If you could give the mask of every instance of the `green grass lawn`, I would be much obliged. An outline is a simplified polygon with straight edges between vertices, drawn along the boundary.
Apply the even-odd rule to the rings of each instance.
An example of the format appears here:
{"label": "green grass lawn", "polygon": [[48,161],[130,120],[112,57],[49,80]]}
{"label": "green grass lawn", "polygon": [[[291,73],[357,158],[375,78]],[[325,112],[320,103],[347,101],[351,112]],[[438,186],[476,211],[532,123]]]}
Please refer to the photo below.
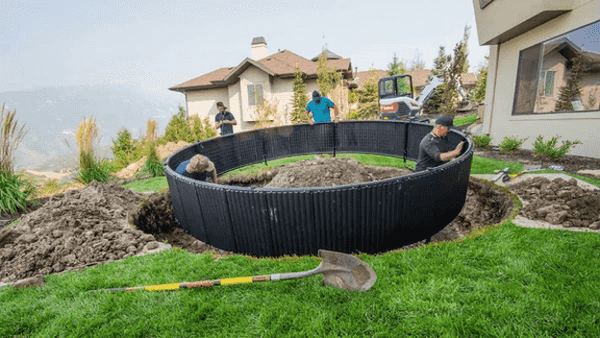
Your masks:
{"label": "green grass lawn", "polygon": [[309,270],[317,266],[320,261],[313,257],[255,260],[239,255],[216,261],[208,254],[197,255],[181,250],[172,250],[142,257],[131,257],[122,261],[89,268],[84,271],[46,276],[46,287],[17,290],[10,288],[0,289],[0,336],[55,337],[385,337],[448,337],[550,337],[558,333],[571,337],[600,337],[600,271],[597,267],[600,241],[597,234],[521,228],[507,222],[479,237],[449,244],[429,245],[419,249],[374,256],[358,255],[377,272],[377,283],[367,292],[353,292],[320,285],[321,275],[295,280],[175,291],[149,292],[86,293],[95,289],[156,284]]}
{"label": "green grass lawn", "polygon": [[477,114],[473,114],[471,115],[466,116],[462,117],[459,117],[455,118],[453,123],[456,127],[461,126],[467,124],[474,123],[476,120],[478,116]]}
{"label": "green grass lawn", "polygon": [[[81,271],[45,276],[45,287],[16,290],[8,287],[0,290],[0,337],[338,337],[600,337],[600,270],[597,265],[600,258],[600,238],[594,233],[522,228],[507,221],[500,225],[490,225],[451,243],[433,243],[414,250],[392,252],[376,256],[362,254],[357,256],[373,268],[378,278],[374,286],[366,292],[347,291],[320,284],[321,275],[296,280],[162,292],[141,292],[87,293],[94,289],[134,286],[302,271],[316,267],[320,260],[316,257],[291,257],[259,260],[240,255],[214,260],[210,254],[197,255],[181,250],[173,250],[101,265]],[[491,173],[508,165],[474,156],[472,169]],[[134,189],[158,191],[167,187],[164,177],[126,185]],[[361,160],[403,166],[402,160],[363,154]]]}

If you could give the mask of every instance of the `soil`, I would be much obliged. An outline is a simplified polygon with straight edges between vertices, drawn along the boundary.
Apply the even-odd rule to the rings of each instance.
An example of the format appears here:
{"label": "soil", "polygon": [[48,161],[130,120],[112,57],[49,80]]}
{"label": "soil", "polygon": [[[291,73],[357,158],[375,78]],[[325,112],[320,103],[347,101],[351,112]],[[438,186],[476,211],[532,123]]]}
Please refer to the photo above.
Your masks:
{"label": "soil", "polygon": [[524,201],[525,206],[521,209],[520,214],[528,219],[537,220],[542,220],[555,225],[560,225],[567,228],[576,227],[589,228],[595,230],[600,229],[600,191],[596,190],[590,190],[579,187],[575,179],[565,180],[561,178],[557,178],[552,181],[544,177],[533,177],[522,181],[519,185],[512,188],[515,193]]}
{"label": "soil", "polygon": [[46,274],[79,269],[109,261],[125,258],[159,246],[153,236],[131,228],[127,222],[127,215],[135,211],[147,195],[133,192],[114,183],[108,184],[93,182],[83,189],[67,191],[64,195],[51,197],[44,205],[20,218],[20,222],[10,228],[0,229],[0,282],[8,282],[41,274]]}

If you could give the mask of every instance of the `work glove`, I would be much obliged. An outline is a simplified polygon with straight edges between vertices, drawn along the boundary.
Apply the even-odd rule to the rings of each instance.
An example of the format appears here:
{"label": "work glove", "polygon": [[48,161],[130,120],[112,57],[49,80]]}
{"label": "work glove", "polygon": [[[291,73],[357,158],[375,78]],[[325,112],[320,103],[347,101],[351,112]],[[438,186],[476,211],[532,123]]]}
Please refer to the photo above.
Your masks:
{"label": "work glove", "polygon": [[313,120],[312,118],[308,121],[309,125],[313,126],[314,124],[314,118]]}

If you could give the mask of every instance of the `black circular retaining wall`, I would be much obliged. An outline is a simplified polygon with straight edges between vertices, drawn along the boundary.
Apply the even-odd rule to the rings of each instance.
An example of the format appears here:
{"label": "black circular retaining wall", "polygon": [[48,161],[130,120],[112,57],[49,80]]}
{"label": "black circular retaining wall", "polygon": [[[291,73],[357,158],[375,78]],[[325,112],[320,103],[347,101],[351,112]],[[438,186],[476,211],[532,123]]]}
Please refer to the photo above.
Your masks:
{"label": "black circular retaining wall", "polygon": [[378,253],[390,250],[428,238],[441,230],[459,214],[465,202],[474,145],[462,132],[454,130],[448,136],[453,148],[462,140],[466,141],[462,155],[456,160],[426,171],[380,181],[332,187],[290,188],[265,188],[226,186],[189,179],[175,172],[178,165],[196,154],[208,156],[214,163],[219,175],[247,165],[295,155],[325,153],[366,153],[394,156],[417,160],[420,140],[432,130],[432,125],[417,122],[379,121],[344,121],[337,124],[327,123],[311,126],[307,124],[255,130],[209,139],[183,148],[165,160],[165,171],[177,220],[186,231],[202,241],[220,249],[256,256],[315,255],[322,249],[351,253],[355,252]]}

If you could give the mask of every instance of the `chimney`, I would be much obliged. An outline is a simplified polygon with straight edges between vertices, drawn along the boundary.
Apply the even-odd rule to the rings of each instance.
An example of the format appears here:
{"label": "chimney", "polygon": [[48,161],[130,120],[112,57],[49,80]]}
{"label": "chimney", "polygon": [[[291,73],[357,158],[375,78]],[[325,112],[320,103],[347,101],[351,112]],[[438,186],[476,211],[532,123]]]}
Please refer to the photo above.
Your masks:
{"label": "chimney", "polygon": [[254,60],[259,60],[267,56],[268,56],[266,40],[262,37],[256,37],[252,39],[251,50],[251,58]]}

